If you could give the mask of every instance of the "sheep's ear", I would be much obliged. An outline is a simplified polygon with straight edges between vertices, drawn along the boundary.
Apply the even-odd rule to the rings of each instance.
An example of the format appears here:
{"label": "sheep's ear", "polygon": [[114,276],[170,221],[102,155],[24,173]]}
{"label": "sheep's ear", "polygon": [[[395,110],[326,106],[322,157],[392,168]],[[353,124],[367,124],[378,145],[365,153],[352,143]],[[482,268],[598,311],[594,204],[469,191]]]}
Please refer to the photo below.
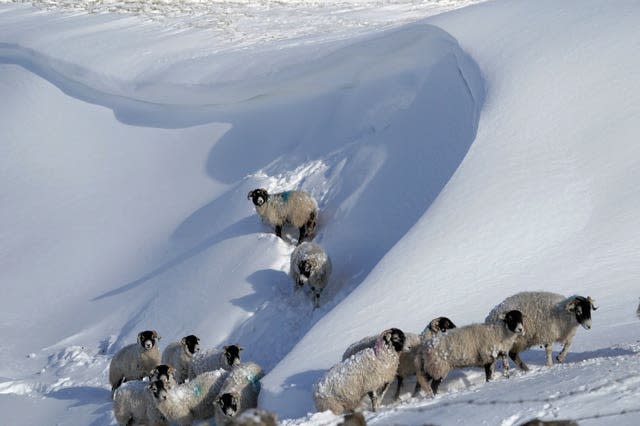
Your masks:
{"label": "sheep's ear", "polygon": [[183,337],[181,340],[181,344],[184,345],[188,344],[187,343],[186,337]]}
{"label": "sheep's ear", "polygon": [[137,339],[140,344],[142,344],[143,340],[142,341],[143,337],[143,333],[145,332],[140,332],[139,334],[138,332]]}
{"label": "sheep's ear", "polygon": [[589,302],[591,306],[591,307],[594,311],[598,309],[598,307],[595,303],[595,302],[596,301],[589,296],[588,295],[587,299]]}
{"label": "sheep's ear", "polygon": [[566,306],[566,310],[570,312],[574,312],[578,304],[578,302],[577,298],[574,297],[573,299],[568,302]]}
{"label": "sheep's ear", "polygon": [[156,330],[152,330],[152,334],[153,338],[157,339],[155,340],[160,340],[161,338],[161,337]]}
{"label": "sheep's ear", "polygon": [[245,349],[242,347],[238,345],[240,344],[236,344],[236,345],[238,349],[238,351],[242,351]]}
{"label": "sheep's ear", "polygon": [[504,313],[499,314],[498,318],[499,319],[497,320],[504,321],[506,317],[506,313],[502,312]]}

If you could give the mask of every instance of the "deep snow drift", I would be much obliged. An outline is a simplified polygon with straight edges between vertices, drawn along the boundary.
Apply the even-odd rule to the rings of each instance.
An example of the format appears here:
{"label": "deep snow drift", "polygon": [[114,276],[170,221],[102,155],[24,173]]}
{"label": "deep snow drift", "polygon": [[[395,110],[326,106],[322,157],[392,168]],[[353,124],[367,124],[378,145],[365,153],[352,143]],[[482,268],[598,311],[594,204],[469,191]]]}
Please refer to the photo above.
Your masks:
{"label": "deep snow drift", "polygon": [[[465,8],[416,22],[426,13],[396,10],[398,19],[352,27],[331,21],[333,8],[312,7],[317,25],[309,36],[289,30],[293,20],[273,26],[273,41],[249,34],[264,34],[264,27],[248,25],[246,37],[234,41],[186,22],[178,27],[139,16],[41,11],[26,5],[0,4],[0,162],[2,199],[0,269],[5,294],[0,303],[0,411],[13,424],[114,425],[106,375],[111,355],[145,329],[159,330],[162,346],[187,334],[197,334],[204,348],[237,342],[246,348],[242,355],[266,368],[260,403],[291,424],[332,424],[336,418],[326,413],[312,415],[311,385],[337,360],[350,342],[392,326],[418,333],[433,316],[448,315],[457,325],[482,320],[497,301],[520,290],[548,290],[594,296],[600,306],[591,331],[579,330],[565,365],[545,369],[543,352],[535,348],[524,355],[534,371],[485,384],[479,369],[452,373],[436,400],[408,399],[366,417],[371,424],[450,424],[469,417],[488,424],[513,425],[535,416],[583,419],[585,424],[637,424],[640,386],[637,304],[640,243],[639,147],[634,143],[640,128],[640,35],[634,18],[640,13],[640,3],[603,4],[597,1],[498,2]],[[303,187],[318,199],[321,211],[318,241],[333,257],[333,278],[316,311],[307,295],[295,292],[287,273],[295,230],[281,241],[258,218],[246,194],[260,185],[272,191]],[[377,12],[373,3],[358,16]]]}

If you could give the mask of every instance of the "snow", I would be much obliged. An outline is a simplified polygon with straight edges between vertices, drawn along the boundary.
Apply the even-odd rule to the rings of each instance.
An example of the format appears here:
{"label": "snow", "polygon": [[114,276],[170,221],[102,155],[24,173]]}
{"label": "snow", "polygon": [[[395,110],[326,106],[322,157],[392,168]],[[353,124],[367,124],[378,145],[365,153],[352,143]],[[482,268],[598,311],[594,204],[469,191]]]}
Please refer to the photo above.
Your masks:
{"label": "snow", "polygon": [[[417,333],[433,318],[444,314],[459,326],[482,320],[497,302],[521,290],[542,290],[593,297],[599,306],[590,331],[579,329],[564,365],[544,368],[544,350],[533,348],[522,355],[533,371],[485,383],[482,369],[451,371],[435,399],[409,398],[414,382],[407,382],[401,403],[386,402],[378,413],[365,412],[369,425],[474,423],[516,425],[534,417],[574,419],[585,425],[636,425],[640,419],[640,346],[636,313],[639,293],[640,167],[640,72],[639,2],[564,1],[301,1],[48,1],[18,2],[0,1],[0,28],[0,280],[4,293],[0,303],[0,410],[6,424],[114,425],[107,375],[110,358],[144,329],[158,329],[161,348],[190,333],[200,337],[202,350],[239,342],[244,360],[257,362],[265,371],[259,405],[276,412],[285,425],[330,425],[339,422],[335,415],[313,412],[312,387],[352,343],[392,326]],[[332,257],[333,275],[316,311],[302,292],[295,293],[288,273],[291,244],[277,238],[258,218],[246,194],[258,186],[273,191],[303,188],[316,196],[321,211],[316,239]]]}

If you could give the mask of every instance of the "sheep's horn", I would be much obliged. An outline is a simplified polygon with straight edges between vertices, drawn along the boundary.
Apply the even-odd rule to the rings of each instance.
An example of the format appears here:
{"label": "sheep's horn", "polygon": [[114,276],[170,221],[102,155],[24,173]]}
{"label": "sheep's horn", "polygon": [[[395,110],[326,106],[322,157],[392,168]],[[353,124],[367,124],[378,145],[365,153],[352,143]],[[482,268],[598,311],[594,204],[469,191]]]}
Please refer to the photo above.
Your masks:
{"label": "sheep's horn", "polygon": [[587,299],[589,302],[591,306],[594,311],[598,309],[598,307],[595,303],[595,302],[596,301],[589,296],[588,295]]}

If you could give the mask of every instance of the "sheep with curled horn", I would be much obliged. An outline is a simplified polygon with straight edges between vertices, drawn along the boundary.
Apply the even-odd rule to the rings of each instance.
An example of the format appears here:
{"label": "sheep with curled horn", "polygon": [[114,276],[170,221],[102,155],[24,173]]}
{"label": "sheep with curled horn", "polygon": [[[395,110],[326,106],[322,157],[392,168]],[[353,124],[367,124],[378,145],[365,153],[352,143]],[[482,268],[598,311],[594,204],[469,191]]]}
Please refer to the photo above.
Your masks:
{"label": "sheep with curled horn", "polygon": [[294,283],[295,291],[307,285],[312,295],[315,309],[319,307],[319,300],[321,294],[327,286],[332,270],[332,266],[331,259],[322,246],[313,242],[304,242],[295,248],[290,257],[290,275]]}
{"label": "sheep with curled horn", "polygon": [[384,331],[379,335],[373,348],[366,348],[357,352],[329,369],[325,374],[313,387],[313,396],[315,405],[318,411],[330,410],[337,415],[349,410],[355,410],[366,395],[370,398],[372,410],[377,410],[391,381],[393,381],[397,371],[399,360],[399,354],[405,347],[405,333],[396,328],[392,328]]}
{"label": "sheep with curled horn", "polygon": [[149,375],[152,369],[161,363],[161,357],[157,343],[161,336],[154,330],[147,330],[139,333],[137,339],[137,343],[125,346],[116,353],[111,361],[109,368],[109,381],[112,387],[112,398],[114,392],[124,381],[133,380],[139,380]]}
{"label": "sheep with curled horn", "polygon": [[[523,314],[526,334],[518,337],[508,352],[509,357],[517,364],[520,369],[525,371],[530,370],[520,357],[520,352],[537,345],[544,345],[546,356],[546,366],[553,366],[552,347],[554,341],[563,344],[563,348],[556,358],[559,363],[564,362],[579,325],[588,330],[592,327],[591,311],[598,309],[592,297],[585,297],[576,295],[568,297],[555,293],[540,291],[536,292],[521,292],[507,298],[491,310],[485,321],[493,322],[506,311],[514,309],[520,310]],[[508,359],[503,355],[503,363],[508,368]]]}
{"label": "sheep with curled horn", "polygon": [[263,221],[274,227],[276,235],[281,238],[283,227],[287,224],[291,224],[299,230],[299,235],[297,244],[301,244],[305,238],[312,239],[314,235],[318,213],[318,206],[316,200],[307,192],[298,190],[294,190],[271,194],[269,194],[265,188],[259,188],[253,190],[248,193],[248,197],[253,203],[257,212]]}
{"label": "sheep with curled horn", "polygon": [[[141,380],[132,380],[124,383],[115,390],[113,397],[113,414],[119,426],[126,426],[142,424],[149,425],[157,425],[164,424],[164,417],[157,407],[153,396],[149,389],[150,382]],[[159,380],[158,383],[166,383]]]}
{"label": "sheep with curled horn", "polygon": [[189,378],[189,369],[193,356],[197,354],[200,349],[199,345],[200,339],[194,335],[189,335],[184,337],[179,341],[170,343],[165,349],[162,354],[162,363],[172,365],[175,369],[175,376],[177,383],[182,383]]}
{"label": "sheep with curled horn", "polygon": [[466,367],[484,367],[486,381],[492,380],[495,360],[502,353],[506,353],[519,335],[526,334],[526,330],[523,326],[523,316],[520,311],[512,310],[501,315],[497,321],[492,323],[478,323],[452,329],[425,342],[420,348],[415,358],[416,375],[420,385],[425,392],[435,395],[441,382],[451,370]]}
{"label": "sheep with curled horn", "polygon": [[240,357],[240,352],[244,349],[237,344],[223,346],[222,350],[215,349],[210,349],[204,352],[200,352],[191,358],[188,371],[188,378],[191,379],[202,373],[216,370],[220,368],[227,370],[231,370],[233,367],[241,362]]}

